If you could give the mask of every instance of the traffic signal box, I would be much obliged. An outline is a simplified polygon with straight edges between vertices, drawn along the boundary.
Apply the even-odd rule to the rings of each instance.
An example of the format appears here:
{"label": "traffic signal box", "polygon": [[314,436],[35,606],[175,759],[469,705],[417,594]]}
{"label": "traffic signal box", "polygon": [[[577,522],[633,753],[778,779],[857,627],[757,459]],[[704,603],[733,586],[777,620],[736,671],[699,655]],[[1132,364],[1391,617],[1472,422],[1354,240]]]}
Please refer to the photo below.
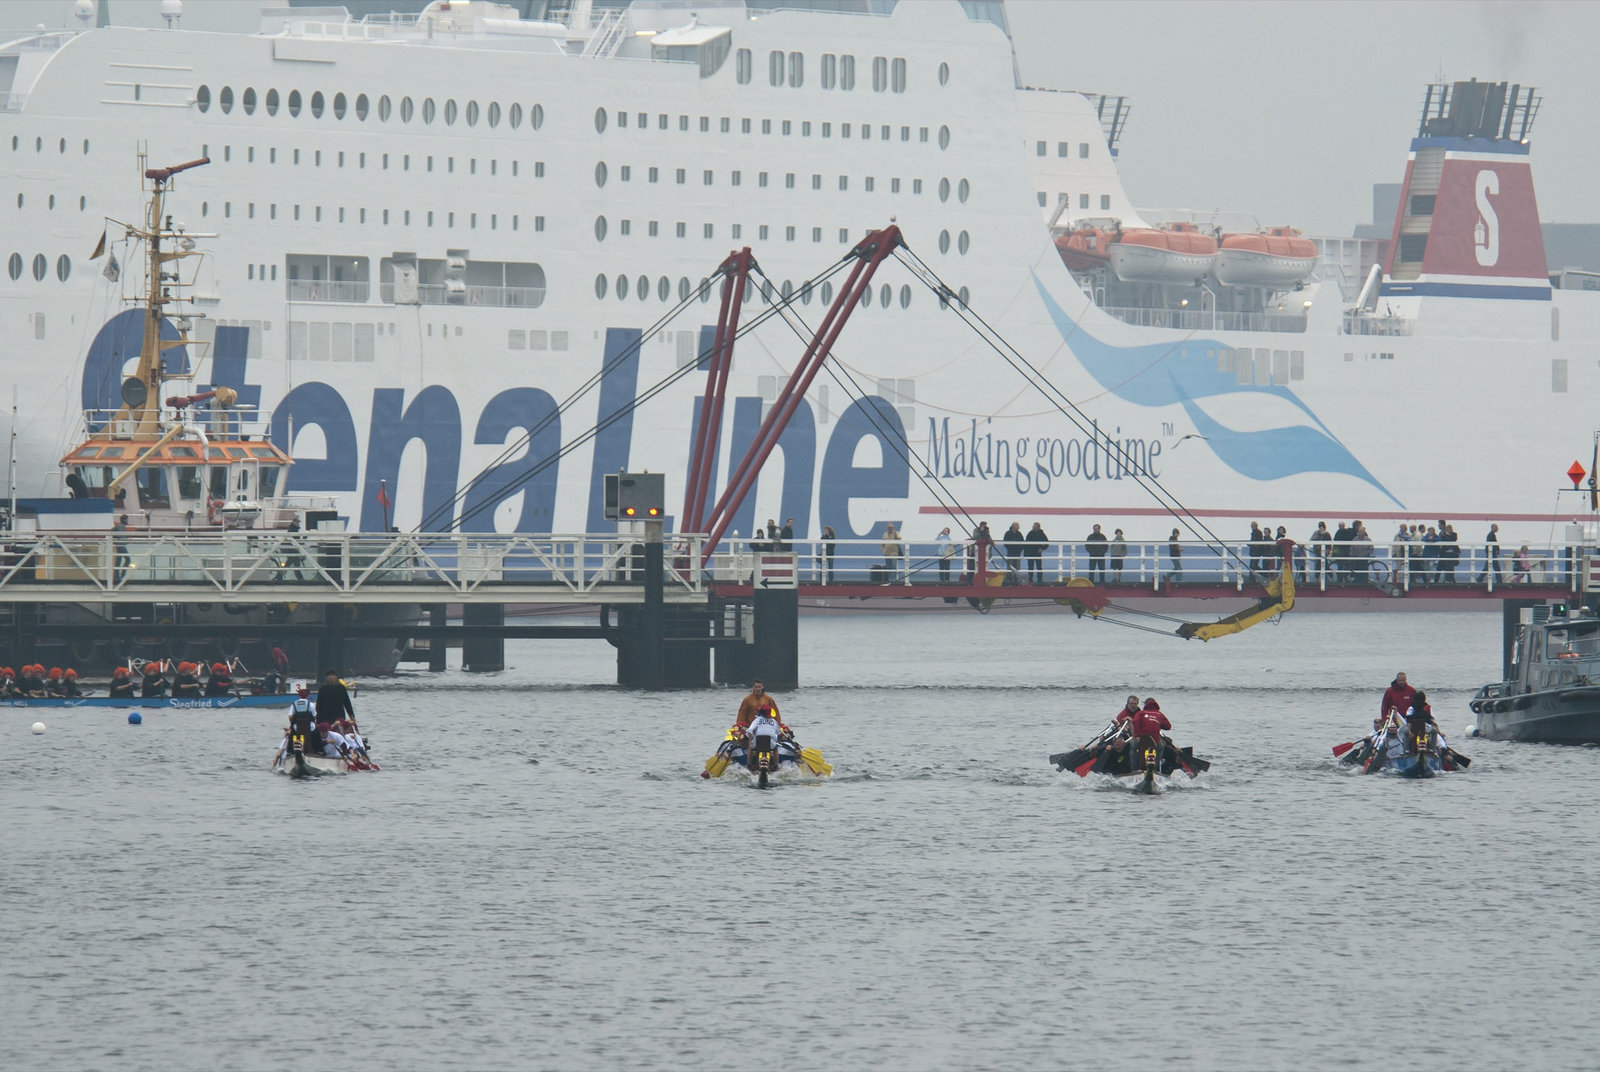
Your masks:
{"label": "traffic signal box", "polygon": [[631,521],[660,520],[664,513],[664,473],[632,473],[604,474],[604,500],[603,517],[608,520]]}

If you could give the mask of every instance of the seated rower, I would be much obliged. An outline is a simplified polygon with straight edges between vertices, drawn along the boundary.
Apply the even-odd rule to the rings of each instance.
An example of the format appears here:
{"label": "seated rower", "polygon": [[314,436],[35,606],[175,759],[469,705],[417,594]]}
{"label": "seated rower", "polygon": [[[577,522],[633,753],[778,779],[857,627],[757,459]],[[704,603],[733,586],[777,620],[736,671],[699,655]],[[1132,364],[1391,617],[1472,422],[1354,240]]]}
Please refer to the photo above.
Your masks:
{"label": "seated rower", "polygon": [[112,698],[125,699],[133,699],[136,695],[137,683],[128,668],[124,666],[118,666],[113,672],[109,693]]}
{"label": "seated rower", "polygon": [[45,691],[47,696],[51,698],[60,698],[64,697],[63,672],[60,667],[51,667],[45,682]]}
{"label": "seated rower", "polygon": [[166,695],[169,686],[169,682],[162,672],[162,663],[158,661],[151,661],[144,664],[141,683],[141,697],[146,698],[158,698]]}
{"label": "seated rower", "polygon": [[749,742],[747,756],[747,764],[752,771],[757,769],[757,752],[763,748],[762,738],[766,738],[765,749],[776,754],[782,728],[770,699],[765,699],[747,729]]}
{"label": "seated rower", "polygon": [[0,697],[8,698],[17,695],[14,677],[14,671],[9,667],[0,667]]}
{"label": "seated rower", "polygon": [[203,693],[202,687],[196,672],[196,664],[188,662],[181,662],[178,666],[178,670],[172,685],[172,694],[174,698],[192,699],[201,697]]}
{"label": "seated rower", "polygon": [[1147,747],[1160,751],[1162,731],[1170,730],[1172,726],[1169,720],[1161,710],[1155,698],[1147,698],[1142,708],[1136,714],[1125,710],[1118,715],[1117,722],[1125,722],[1132,737],[1130,745],[1130,764],[1138,767],[1137,754]]}
{"label": "seated rower", "polygon": [[233,685],[228,665],[222,662],[217,662],[211,665],[211,674],[206,686],[205,695],[209,697],[224,697],[232,694]]}
{"label": "seated rower", "polygon": [[18,684],[23,697],[35,699],[42,699],[47,697],[44,667],[39,664],[33,664],[25,668],[25,675]]}
{"label": "seated rower", "polygon": [[61,685],[61,695],[66,698],[82,697],[83,693],[77,681],[77,671],[70,667],[64,670]]}

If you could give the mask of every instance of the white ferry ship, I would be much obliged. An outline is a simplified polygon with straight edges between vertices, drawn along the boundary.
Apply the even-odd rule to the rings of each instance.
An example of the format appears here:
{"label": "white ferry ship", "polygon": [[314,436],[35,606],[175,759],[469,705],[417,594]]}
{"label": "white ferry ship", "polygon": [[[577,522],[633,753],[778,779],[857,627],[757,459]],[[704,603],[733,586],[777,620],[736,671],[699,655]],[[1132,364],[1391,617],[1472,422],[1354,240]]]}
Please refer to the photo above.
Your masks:
{"label": "white ferry ship", "polygon": [[[208,349],[195,388],[228,387],[262,414],[294,463],[283,491],[333,497],[353,527],[603,532],[601,475],[621,469],[665,471],[669,504],[680,502],[703,378],[693,374],[615,421],[608,419],[705,349],[717,314],[716,265],[748,245],[764,273],[747,318],[784,298],[815,328],[835,285],[810,281],[891,220],[947,288],[944,301],[897,260],[885,264],[833,350],[851,379],[817,378],[732,528],[748,534],[763,517],[794,518],[798,537],[877,538],[890,521],[915,540],[952,523],[941,496],[995,522],[1057,518],[1062,531],[1119,522],[1135,540],[1163,537],[1171,521],[1129,472],[1151,473],[1203,519],[1301,518],[1554,520],[1558,472],[1593,426],[1600,294],[1564,289],[1547,273],[1528,159],[1538,97],[1531,88],[1469,81],[1429,89],[1388,251],[1374,265],[1321,263],[1289,232],[1221,236],[1139,213],[1121,186],[1114,152],[1127,110],[1118,98],[1021,85],[998,3],[903,2],[880,14],[748,8],[737,0],[638,0],[625,9],[573,5],[535,21],[508,4],[438,0],[419,13],[360,18],[290,7],[264,15],[260,34],[90,26],[14,34],[0,44],[0,367],[16,391],[17,494],[61,495],[63,456],[83,411],[112,408],[140,340],[138,263],[112,225],[106,254],[90,260],[108,220],[139,218],[138,161],[212,160],[178,182],[167,211],[213,249],[193,283]],[[777,317],[738,341],[721,438],[724,477],[805,346]],[[967,326],[961,310],[984,320],[1094,421],[1100,440],[1074,427]],[[539,468],[599,423],[598,436]],[[596,390],[565,402],[604,368]]]}

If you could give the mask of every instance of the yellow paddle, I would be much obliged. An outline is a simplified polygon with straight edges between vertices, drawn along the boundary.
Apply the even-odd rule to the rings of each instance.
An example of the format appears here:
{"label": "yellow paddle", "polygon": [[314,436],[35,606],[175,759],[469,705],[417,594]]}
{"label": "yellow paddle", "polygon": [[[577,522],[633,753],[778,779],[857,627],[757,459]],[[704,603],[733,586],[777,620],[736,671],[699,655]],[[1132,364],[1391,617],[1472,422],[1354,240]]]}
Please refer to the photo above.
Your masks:
{"label": "yellow paddle", "polygon": [[833,773],[833,767],[825,762],[819,749],[812,748],[805,748],[800,751],[800,757],[813,775],[820,777],[828,776]]}
{"label": "yellow paddle", "polygon": [[718,753],[707,760],[703,774],[709,778],[720,778],[730,762],[730,757],[723,753]]}

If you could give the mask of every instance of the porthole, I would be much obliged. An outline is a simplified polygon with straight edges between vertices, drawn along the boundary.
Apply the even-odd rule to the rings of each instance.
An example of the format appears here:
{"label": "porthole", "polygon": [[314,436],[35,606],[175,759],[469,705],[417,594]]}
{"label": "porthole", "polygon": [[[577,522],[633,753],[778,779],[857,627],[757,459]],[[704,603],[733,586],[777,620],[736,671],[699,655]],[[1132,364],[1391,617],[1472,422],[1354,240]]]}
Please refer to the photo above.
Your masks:
{"label": "porthole", "polygon": [[597,187],[602,187],[607,183],[608,173],[607,165],[602,161],[596,163],[594,171],[594,177]]}
{"label": "porthole", "polygon": [[950,142],[950,131],[948,125],[943,125],[939,128],[938,137],[938,144],[940,149],[944,150],[948,149]]}
{"label": "porthole", "polygon": [[469,101],[465,110],[465,119],[468,126],[475,126],[478,121],[480,113],[479,105],[474,101]]}
{"label": "porthole", "polygon": [[628,299],[631,283],[630,277],[624,275],[619,275],[616,280],[615,288],[617,297],[621,300]]}
{"label": "porthole", "polygon": [[819,298],[821,303],[825,305],[831,305],[834,296],[833,285],[829,282],[824,281],[821,285]]}
{"label": "porthole", "polygon": [[257,97],[256,92],[252,87],[248,87],[241,93],[241,105],[243,110],[246,115],[253,115],[257,105]]}
{"label": "porthole", "polygon": [[400,115],[402,123],[409,123],[412,119],[414,115],[414,104],[411,98],[408,96],[402,98],[400,104]]}
{"label": "porthole", "polygon": [[784,280],[779,289],[779,293],[786,304],[791,301],[793,296],[793,283],[789,280]]}
{"label": "porthole", "polygon": [[453,125],[457,118],[458,114],[458,107],[456,103],[453,99],[447,99],[444,106],[444,117],[446,125]]}
{"label": "porthole", "polygon": [[889,308],[893,297],[893,289],[891,284],[885,283],[881,286],[879,293],[879,302],[882,307]]}
{"label": "porthole", "polygon": [[56,265],[56,273],[60,281],[64,282],[68,280],[70,276],[72,267],[71,260],[66,254],[59,256]]}
{"label": "porthole", "polygon": [[490,128],[496,128],[499,123],[501,115],[501,106],[496,102],[491,102],[487,110],[486,117],[487,123]]}
{"label": "porthole", "polygon": [[436,104],[430,96],[429,98],[424,98],[422,105],[422,121],[426,124],[431,124],[435,119],[437,112]]}
{"label": "porthole", "polygon": [[672,291],[671,280],[667,277],[663,276],[658,280],[657,291],[659,300],[664,302],[670,300]]}
{"label": "porthole", "polygon": [[86,211],[86,196],[80,195],[79,201],[79,205],[80,211]]}
{"label": "porthole", "polygon": [[198,110],[202,113],[208,112],[211,102],[211,92],[207,85],[202,85],[197,88],[196,92],[195,103]]}
{"label": "porthole", "polygon": [[275,116],[279,109],[280,100],[278,91],[275,89],[270,89],[266,92],[264,104],[266,113],[270,116]]}
{"label": "porthole", "polygon": [[712,287],[710,278],[703,278],[699,286],[699,299],[703,305],[708,303],[712,294]]}
{"label": "porthole", "polygon": [[643,301],[648,299],[650,291],[650,282],[647,276],[639,275],[637,282],[637,293],[640,300]]}
{"label": "porthole", "polygon": [[970,238],[968,232],[963,230],[959,234],[957,242],[957,246],[959,253],[963,255],[967,254],[970,244]]}
{"label": "porthole", "polygon": [[359,94],[356,99],[355,106],[355,114],[358,120],[363,122],[367,119],[370,109],[369,99],[366,94]]}
{"label": "porthole", "polygon": [[314,91],[311,98],[310,107],[311,113],[314,118],[320,118],[325,110],[325,99],[322,91]]}
{"label": "porthole", "polygon": [[230,114],[234,103],[234,93],[230,86],[224,86],[220,91],[218,97],[218,106],[220,111],[225,114]]}
{"label": "porthole", "polygon": [[687,301],[691,293],[691,285],[687,277],[682,277],[679,282],[678,295],[680,301]]}
{"label": "porthole", "polygon": [[289,93],[287,104],[287,109],[291,117],[298,117],[302,108],[302,98],[299,90],[294,90]]}
{"label": "porthole", "polygon": [[951,189],[951,185],[948,178],[941,178],[938,189],[939,193],[939,199],[942,203],[948,201]]}
{"label": "porthole", "polygon": [[35,255],[32,264],[32,268],[33,276],[36,281],[43,281],[48,271],[48,262],[46,257],[41,253]]}
{"label": "porthole", "polygon": [[602,241],[606,238],[607,232],[607,221],[605,216],[599,216],[595,218],[594,229],[594,233],[597,241]]}
{"label": "porthole", "polygon": [[13,252],[8,261],[8,270],[10,278],[14,281],[19,280],[23,270],[23,259],[19,253]]}
{"label": "porthole", "polygon": [[19,192],[17,195],[17,206],[19,210],[24,207],[24,194]]}
{"label": "porthole", "polygon": [[957,295],[960,303],[963,308],[967,308],[969,301],[969,291],[966,286],[962,286],[959,290]]}
{"label": "porthole", "polygon": [[[603,107],[596,109],[594,120],[595,128],[597,132],[602,133],[606,130],[608,117],[606,111]],[[537,124],[535,123],[533,128],[537,129]]]}
{"label": "porthole", "polygon": [[950,77],[950,68],[948,62],[940,62],[938,69],[938,81],[941,86],[947,85]]}
{"label": "porthole", "polygon": [[862,290],[859,300],[859,303],[862,308],[870,308],[872,301],[872,291],[870,285]]}
{"label": "porthole", "polygon": [[529,124],[531,129],[536,130],[541,129],[544,121],[544,110],[541,104],[536,104],[530,107],[529,116]]}
{"label": "porthole", "polygon": [[970,182],[964,178],[960,180],[957,189],[958,202],[964,203],[968,200],[970,193]]}
{"label": "porthole", "polygon": [[942,230],[939,236],[938,243],[940,254],[948,253],[951,243],[949,230]]}
{"label": "porthole", "polygon": [[508,124],[511,129],[517,129],[521,124],[523,110],[520,104],[514,103],[508,107],[507,118]]}
{"label": "porthole", "polygon": [[802,283],[799,291],[802,304],[809,305],[812,295],[812,284],[808,281]]}
{"label": "porthole", "polygon": [[348,108],[347,96],[342,92],[337,92],[333,100],[333,114],[336,119],[342,120],[346,115]]}
{"label": "porthole", "polygon": [[899,297],[900,305],[902,309],[908,309],[912,298],[912,291],[908,284],[901,286]]}
{"label": "porthole", "polygon": [[594,289],[597,299],[604,299],[607,295],[609,284],[608,277],[603,274],[598,274],[595,279]]}

